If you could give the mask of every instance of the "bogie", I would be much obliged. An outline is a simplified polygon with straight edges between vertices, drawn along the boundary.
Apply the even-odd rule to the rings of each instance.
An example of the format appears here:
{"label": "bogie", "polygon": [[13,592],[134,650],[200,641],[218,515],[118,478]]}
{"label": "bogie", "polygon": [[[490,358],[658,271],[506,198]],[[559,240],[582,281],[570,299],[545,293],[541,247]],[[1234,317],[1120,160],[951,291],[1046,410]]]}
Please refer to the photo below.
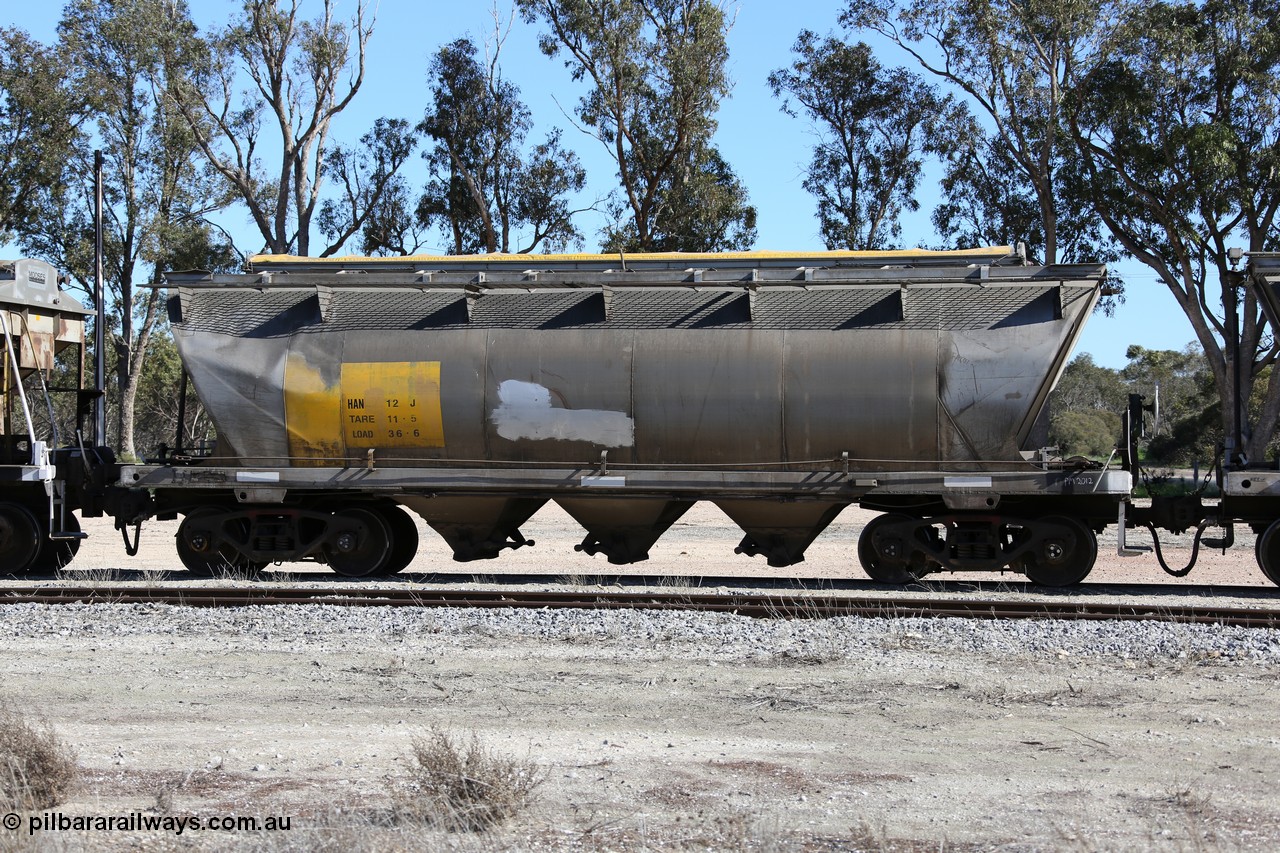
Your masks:
{"label": "bogie", "polygon": [[957,514],[918,519],[901,513],[878,516],[866,525],[857,546],[862,567],[872,579],[889,583],[906,583],[934,572],[1013,571],[1024,572],[1033,583],[1050,586],[1071,586],[1087,576],[1096,558],[1096,539],[1090,527],[1076,519],[1063,516],[1032,518]]}
{"label": "bogie", "polygon": [[1097,544],[1094,532],[1077,519],[1063,516],[1053,516],[1037,521],[1033,528],[1032,543],[1024,562],[1026,574],[1031,581],[1042,586],[1064,587],[1079,583],[1091,571],[1097,555]]}
{"label": "bogie", "polygon": [[78,519],[72,513],[67,513],[64,525],[66,530],[60,531],[68,538],[54,539],[50,538],[47,527],[47,520],[40,520],[41,545],[29,568],[30,572],[49,573],[61,570],[70,564],[79,550],[81,529]]}
{"label": "bogie", "polygon": [[218,507],[207,506],[194,509],[186,514],[176,533],[175,544],[179,558],[190,574],[201,577],[211,577],[223,575],[240,576],[251,576],[265,567],[266,563],[253,561],[230,544],[227,527],[235,524],[236,519],[228,519],[225,512]]}
{"label": "bogie", "polygon": [[871,579],[884,583],[902,584],[917,580],[923,573],[917,564],[917,568],[912,568],[912,556],[917,550],[911,543],[920,528],[917,520],[904,515],[887,514],[876,517],[865,526],[858,541],[858,557],[863,569]]}
{"label": "bogie", "polygon": [[272,563],[308,561],[328,564],[335,572],[352,577],[391,574],[405,569],[417,553],[418,533],[413,521],[399,506],[367,503],[346,508],[206,505],[187,510],[176,535],[179,558],[191,573],[203,576],[221,574],[254,574]]}

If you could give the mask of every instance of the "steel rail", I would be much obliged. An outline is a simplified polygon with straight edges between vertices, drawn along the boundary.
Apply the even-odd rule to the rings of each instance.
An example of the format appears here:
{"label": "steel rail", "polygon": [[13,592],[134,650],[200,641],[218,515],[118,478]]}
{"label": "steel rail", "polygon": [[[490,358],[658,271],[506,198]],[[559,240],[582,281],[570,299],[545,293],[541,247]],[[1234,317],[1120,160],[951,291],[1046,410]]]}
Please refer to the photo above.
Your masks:
{"label": "steel rail", "polygon": [[[410,569],[391,578],[377,578],[371,580],[434,587],[462,584],[481,584],[494,587],[547,585],[587,587],[650,588],[677,587],[690,590],[729,588],[742,591],[823,592],[834,594],[891,596],[901,591],[934,595],[953,593],[1016,595],[1053,595],[1125,597],[1155,596],[1215,600],[1231,599],[1272,600],[1280,608],[1280,588],[1270,583],[1255,585],[1166,583],[1119,583],[1090,578],[1069,590],[1040,587],[1015,574],[1003,579],[967,579],[962,575],[930,575],[904,587],[861,578],[839,577],[797,577],[758,575],[631,574],[595,571],[571,571],[549,572],[422,571]],[[339,588],[351,580],[332,573],[292,574],[285,567],[284,574],[292,582],[322,588]],[[154,586],[148,578],[165,575],[167,579],[186,577],[186,571],[165,572],[143,569],[115,569],[111,582],[139,581]],[[35,581],[76,580],[77,569],[73,566],[56,575],[50,572],[20,576]],[[283,583],[269,569],[255,577],[263,583]]]}
{"label": "steel rail", "polygon": [[560,608],[681,610],[723,612],[758,618],[811,619],[850,616],[873,618],[1067,619],[1080,620],[1153,621],[1280,629],[1280,609],[1154,603],[1059,600],[1054,601],[892,598],[745,593],[737,594],[670,592],[475,590],[436,590],[396,588],[301,586],[285,588],[182,586],[131,587],[100,585],[76,587],[0,587],[0,603],[71,604],[164,604],[193,607],[228,607],[298,605],[554,609]]}

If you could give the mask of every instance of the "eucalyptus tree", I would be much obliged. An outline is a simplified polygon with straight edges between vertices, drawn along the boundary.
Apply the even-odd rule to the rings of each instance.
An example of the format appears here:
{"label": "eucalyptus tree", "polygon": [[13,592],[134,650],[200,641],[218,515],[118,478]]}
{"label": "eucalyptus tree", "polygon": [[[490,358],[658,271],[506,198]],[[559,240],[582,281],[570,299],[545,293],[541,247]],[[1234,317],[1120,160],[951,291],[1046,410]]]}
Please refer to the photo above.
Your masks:
{"label": "eucalyptus tree", "polygon": [[317,225],[334,250],[358,233],[363,254],[411,254],[418,248],[419,240],[413,227],[408,204],[408,185],[400,170],[416,147],[417,141],[407,120],[384,118],[376,119],[374,128],[362,136],[358,147],[336,146],[325,155],[324,174],[338,189],[337,197],[326,198],[320,208]]}
{"label": "eucalyptus tree", "polygon": [[464,37],[442,47],[433,58],[429,74],[431,101],[417,129],[434,143],[424,154],[431,173],[417,208],[419,226],[445,232],[452,252],[530,252],[538,248],[554,251],[581,244],[582,236],[574,224],[569,197],[585,186],[585,174],[575,154],[564,147],[559,129],[553,129],[542,143],[529,147],[525,144],[533,124],[530,110],[520,99],[519,87],[502,76],[500,64],[501,38],[497,36],[488,46],[486,63],[480,61],[476,45]]}
{"label": "eucalyptus tree", "polygon": [[713,144],[718,104],[733,88],[727,73],[729,19],[721,6],[711,0],[518,0],[526,21],[546,26],[539,45],[549,58],[563,54],[574,79],[588,86],[575,111],[582,126],[603,145],[616,165],[620,196],[609,208],[615,222],[603,234],[607,249],[635,251],[704,251],[747,248],[754,243],[756,212],[746,201],[747,191]]}
{"label": "eucalyptus tree", "polygon": [[795,117],[801,109],[812,123],[818,139],[803,186],[816,197],[820,231],[827,249],[867,250],[891,246],[901,237],[901,214],[918,210],[917,191],[930,138],[937,138],[936,124],[959,118],[951,101],[909,71],[883,68],[866,43],[849,44],[833,37],[821,38],[809,29],[801,32],[792,48],[796,58],[790,67],[773,71],[767,80],[775,97],[783,97],[782,111]]}
{"label": "eucalyptus tree", "polygon": [[408,255],[417,253],[426,241],[426,230],[419,225],[414,212],[413,194],[408,182],[402,175],[397,174],[386,186],[375,204],[369,207],[360,234],[360,252],[365,255]]}
{"label": "eucalyptus tree", "polygon": [[[1118,0],[1110,15],[1107,40],[1086,64],[1077,65],[1070,80],[1073,100],[1069,118],[1097,212],[1127,252],[1153,270],[1188,318],[1221,400],[1219,420],[1230,451],[1261,461],[1280,420],[1280,371],[1275,369],[1280,346],[1251,289],[1244,289],[1228,249],[1275,250],[1280,247],[1280,4],[1274,0],[1207,0],[1203,2],[1143,2]],[[1251,419],[1249,400],[1259,401]]]}
{"label": "eucalyptus tree", "polygon": [[64,179],[77,186],[58,208],[47,206],[39,224],[24,235],[24,248],[54,260],[84,283],[91,277],[92,209],[90,143],[104,154],[104,271],[112,316],[102,318],[109,328],[117,396],[113,408],[118,447],[125,456],[135,457],[135,403],[151,339],[163,327],[163,301],[157,289],[136,290],[137,281],[159,282],[163,269],[231,264],[233,260],[228,244],[218,239],[205,218],[229,201],[217,176],[202,167],[190,128],[172,107],[171,92],[186,63],[195,30],[182,3],[171,0],[75,0],[66,7],[59,25],[59,52],[76,58],[72,84],[87,107],[92,140],[82,137],[75,153],[64,162]]}
{"label": "eucalyptus tree", "polygon": [[79,92],[70,85],[70,69],[64,52],[40,43],[21,30],[0,27],[0,242],[14,240],[40,218],[42,205],[59,203],[65,186],[65,167],[79,134],[79,127],[84,115],[84,104]]}
{"label": "eucalyptus tree", "polygon": [[1082,57],[1091,56],[1105,31],[1099,6],[1107,0],[872,0],[852,0],[839,19],[857,32],[874,32],[902,49],[917,66],[959,95],[974,114],[974,120],[940,123],[935,138],[948,167],[941,185],[945,200],[933,219],[943,233],[960,242],[993,237],[999,241],[1026,238],[1033,253],[1049,263],[1079,259],[1108,260],[1115,256],[1107,235],[1099,230],[1077,176],[1076,153],[1065,127],[1064,108],[1068,82]]}
{"label": "eucalyptus tree", "polygon": [[1121,431],[1121,416],[1127,406],[1126,387],[1118,371],[1096,364],[1090,353],[1079,353],[1065,367],[1050,398],[1048,441],[1066,455],[1106,456],[1116,445]]}
{"label": "eucalyptus tree", "polygon": [[1042,208],[1029,182],[1010,179],[1018,173],[1018,167],[1007,143],[1002,137],[988,133],[972,115],[966,115],[953,129],[953,137],[945,145],[944,171],[939,184],[940,200],[930,216],[935,228],[954,247],[1013,244],[1019,241],[1025,242],[1032,254],[1041,254],[1045,244]]}
{"label": "eucalyptus tree", "polygon": [[[238,16],[227,27],[206,38],[201,60],[183,86],[175,91],[175,102],[195,133],[200,150],[246,206],[268,252],[313,254],[312,231],[322,210],[322,188],[328,174],[345,172],[352,180],[347,197],[332,203],[325,221],[328,242],[316,255],[330,256],[362,229],[412,147],[405,125],[385,124],[369,138],[384,149],[365,157],[332,158],[332,121],[350,104],[364,82],[367,45],[374,27],[365,0],[360,0],[351,20],[340,20],[335,13],[336,0],[323,0],[316,20],[301,19],[302,0],[245,0]],[[385,161],[380,172],[375,163],[386,152],[404,152],[400,159]],[[240,82],[248,79],[249,89],[241,94]],[[275,145],[267,142],[272,135],[267,127],[275,128]],[[354,187],[357,172],[362,186]],[[387,138],[398,131],[400,139]]]}

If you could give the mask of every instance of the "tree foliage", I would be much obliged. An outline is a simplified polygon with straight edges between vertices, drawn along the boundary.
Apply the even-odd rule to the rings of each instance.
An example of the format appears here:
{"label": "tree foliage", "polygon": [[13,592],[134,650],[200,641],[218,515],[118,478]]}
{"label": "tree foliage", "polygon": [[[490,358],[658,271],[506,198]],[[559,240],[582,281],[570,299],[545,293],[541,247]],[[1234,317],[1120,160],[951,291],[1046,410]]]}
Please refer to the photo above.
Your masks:
{"label": "tree foliage", "polygon": [[544,141],[525,151],[532,120],[530,110],[519,98],[519,87],[501,76],[498,60],[501,43],[495,41],[488,64],[479,62],[476,46],[469,39],[459,39],[441,48],[433,60],[430,72],[432,102],[417,129],[436,143],[425,155],[432,174],[417,208],[420,227],[438,227],[448,235],[452,253],[493,252],[531,252],[538,247],[555,252],[581,243],[582,237],[574,223],[568,195],[581,191],[587,178],[574,153],[564,148],[559,129],[551,131]]}
{"label": "tree foliage", "polygon": [[64,166],[79,137],[78,128],[84,114],[84,104],[79,92],[70,85],[71,69],[63,52],[41,45],[20,29],[0,28],[0,241],[7,242],[27,231],[40,216],[43,205],[61,203],[65,186]]}
{"label": "tree foliage", "polygon": [[139,447],[152,450],[163,444],[171,448],[177,447],[179,411],[184,415],[181,431],[181,447],[188,452],[200,449],[202,444],[211,443],[215,435],[212,421],[193,389],[188,388],[185,406],[180,406],[179,398],[182,392],[182,365],[176,345],[166,330],[159,330],[149,339],[145,370],[139,384],[136,407],[138,417],[137,440]]}
{"label": "tree foliage", "polygon": [[[148,288],[136,299],[135,282],[146,279],[158,283],[161,270],[231,263],[231,247],[216,237],[204,217],[229,201],[218,179],[201,166],[191,129],[172,107],[171,94],[189,59],[194,30],[184,4],[158,0],[75,0],[66,7],[59,28],[61,53],[76,57],[76,71],[69,84],[83,103],[104,152],[104,270],[112,315],[106,318],[115,369],[115,437],[122,455],[135,457],[135,401],[151,338],[161,321],[163,302],[161,292]],[[62,164],[61,181],[77,188],[56,205],[52,199],[22,239],[26,250],[53,260],[84,284],[92,278],[92,160],[84,142]]]}
{"label": "tree foliage", "polygon": [[[1280,382],[1271,367],[1280,351],[1251,290],[1241,291],[1226,250],[1235,244],[1252,251],[1276,249],[1280,187],[1280,4],[1272,0],[1221,0],[1147,3],[1117,0],[1107,40],[1089,60],[1073,69],[1071,129],[1081,153],[1090,194],[1102,219],[1127,252],[1153,269],[1191,322],[1221,400],[1220,427],[1231,444],[1236,412],[1244,419],[1242,452],[1248,457],[1261,460],[1280,418]],[[1247,402],[1260,382],[1266,386],[1259,416],[1249,419]],[[1239,361],[1230,341],[1239,328]]]}
{"label": "tree foliage", "polygon": [[1129,394],[1142,395],[1145,408],[1143,429],[1149,458],[1166,464],[1188,465],[1197,460],[1206,463],[1213,458],[1215,445],[1222,440],[1222,429],[1215,421],[1216,397],[1206,360],[1198,347],[1191,345],[1182,350],[1152,350],[1134,344],[1126,350],[1127,365],[1119,370],[1098,366],[1087,352],[1076,356],[1064,370],[1051,399],[1050,441],[1068,455],[1106,456],[1121,438],[1122,416],[1127,411]]}
{"label": "tree foliage", "polygon": [[1056,446],[1064,456],[1108,457],[1117,445],[1120,436],[1122,423],[1121,416],[1107,410],[1095,410],[1079,411],[1069,410],[1054,414],[1050,422],[1049,437],[1051,445]]}
{"label": "tree foliage", "polygon": [[[323,257],[337,252],[349,238],[360,232],[378,205],[412,144],[402,124],[382,122],[365,137],[367,154],[333,153],[330,132],[333,120],[349,105],[363,84],[367,43],[373,29],[362,0],[350,22],[335,18],[334,0],[323,0],[320,16],[312,21],[300,19],[301,0],[245,0],[240,14],[229,26],[206,39],[201,59],[181,88],[175,89],[175,101],[193,129],[202,152],[247,207],[268,252],[312,254],[312,227],[323,224],[329,243],[316,254]],[[333,202],[325,213],[320,196],[325,177],[336,174],[346,194],[341,202]],[[264,119],[277,130],[278,144],[266,158],[264,154]],[[242,72],[253,86],[243,95],[237,90]]]}
{"label": "tree foliage", "polygon": [[541,48],[549,57],[564,53],[575,80],[585,81],[589,88],[578,104],[577,118],[605,147],[616,164],[621,196],[609,209],[616,223],[604,232],[606,250],[649,251],[711,251],[748,248],[755,240],[756,210],[746,203],[746,190],[712,142],[718,104],[732,89],[726,72],[728,20],[723,9],[711,0],[518,0],[526,21],[543,23],[549,30],[540,37]]}
{"label": "tree foliage", "polygon": [[[946,137],[938,142],[945,154],[944,171],[940,186],[942,200],[931,215],[934,226],[952,248],[1025,243],[1032,258],[1045,258],[1046,230],[1043,207],[1029,182],[1011,178],[1021,172],[1008,142],[1004,137],[984,132],[975,117],[961,115]],[[1061,155],[1054,177],[1059,209],[1054,213],[1058,261],[1116,261],[1122,256],[1089,203],[1086,189],[1083,185],[1078,163],[1072,154]],[[1108,279],[1108,291],[1123,292],[1123,282],[1113,272]],[[1100,305],[1109,314],[1114,310],[1116,301],[1109,293]]]}
{"label": "tree foliage", "polygon": [[1066,366],[1051,397],[1050,410],[1049,443],[1058,447],[1063,455],[1107,456],[1116,445],[1121,431],[1121,415],[1126,409],[1128,391],[1118,371],[1098,365],[1088,353],[1080,353]]}
{"label": "tree foliage", "polygon": [[1112,412],[1118,415],[1124,411],[1127,405],[1127,392],[1123,379],[1118,371],[1097,364],[1089,353],[1080,353],[1069,362],[1058,381],[1052,396],[1054,412],[1102,410]]}
{"label": "tree foliage", "polygon": [[1088,56],[1100,35],[1099,4],[1106,0],[904,0],[851,0],[840,21],[856,30],[875,32],[899,46],[924,70],[962,95],[977,116],[941,123],[934,138],[947,168],[941,186],[945,200],[935,213],[934,223],[955,244],[1026,241],[1031,254],[1050,264],[1077,260],[1106,261],[1116,257],[1105,233],[1100,233],[1077,175],[1076,153],[1064,126],[1065,88],[1082,56]]}
{"label": "tree foliage", "polygon": [[792,97],[814,125],[818,138],[803,187],[817,198],[820,232],[827,249],[871,250],[891,246],[901,237],[901,214],[918,210],[917,191],[929,138],[939,137],[938,124],[945,124],[953,109],[952,102],[913,74],[902,69],[883,69],[866,43],[850,45],[833,37],[821,38],[807,29],[799,35],[792,49],[797,58],[790,67],[773,71],[767,80],[775,97],[785,98],[782,109],[795,117]]}
{"label": "tree foliage", "polygon": [[399,171],[418,144],[406,120],[382,118],[375,119],[374,128],[361,137],[360,147],[336,146],[325,155],[324,175],[334,181],[339,191],[339,199],[326,199],[321,206],[317,224],[331,246],[336,248],[355,235],[360,234],[362,252],[369,255],[391,253],[408,254],[417,249],[416,244],[410,247],[412,228],[398,218],[407,216],[407,183]]}
{"label": "tree foliage", "polygon": [[[880,33],[906,51],[916,63],[963,94],[980,121],[955,128],[942,185],[947,200],[934,214],[939,229],[965,243],[987,234],[1004,240],[1024,230],[1045,261],[1112,260],[1119,249],[1155,270],[1190,321],[1221,398],[1220,425],[1228,440],[1238,412],[1245,421],[1236,460],[1262,457],[1280,418],[1280,379],[1268,369],[1280,352],[1251,291],[1241,291],[1225,250],[1235,244],[1254,251],[1276,247],[1280,195],[1280,5],[1274,0],[1180,0],[1152,3],[1121,0],[905,0],[852,0],[841,20],[852,28]],[[1256,386],[1266,376],[1267,389],[1257,418],[1245,417]],[[1237,360],[1231,341],[1238,326],[1241,356]]]}
{"label": "tree foliage", "polygon": [[1125,352],[1129,362],[1120,372],[1120,379],[1135,393],[1142,394],[1154,406],[1158,400],[1158,412],[1153,412],[1152,431],[1158,433],[1168,431],[1167,426],[1192,415],[1198,415],[1207,401],[1202,398],[1205,391],[1211,389],[1212,379],[1202,352],[1193,345],[1181,350],[1153,350],[1132,344]]}

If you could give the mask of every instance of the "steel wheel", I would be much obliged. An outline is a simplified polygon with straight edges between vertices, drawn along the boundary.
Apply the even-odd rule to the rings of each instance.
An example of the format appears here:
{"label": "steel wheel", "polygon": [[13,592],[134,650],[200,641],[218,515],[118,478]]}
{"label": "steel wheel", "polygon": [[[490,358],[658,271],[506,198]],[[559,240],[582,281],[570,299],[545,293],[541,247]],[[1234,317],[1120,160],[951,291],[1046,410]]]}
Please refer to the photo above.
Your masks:
{"label": "steel wheel", "polygon": [[1033,555],[1027,557],[1026,570],[1027,578],[1037,585],[1059,587],[1071,586],[1083,580],[1092,569],[1097,555],[1097,542],[1093,531],[1077,519],[1064,516],[1049,516],[1033,524],[1033,532],[1041,525],[1058,528],[1040,536],[1040,544]]}
{"label": "steel wheel", "polygon": [[901,514],[888,514],[875,517],[864,528],[858,541],[858,559],[865,573],[873,580],[884,583],[903,584],[917,580],[919,576],[908,568],[908,543],[890,533],[886,528],[900,523],[913,521],[911,517]]}
{"label": "steel wheel", "polygon": [[328,563],[335,572],[348,577],[366,577],[379,574],[389,564],[392,553],[391,530],[380,512],[363,508],[352,508],[335,513],[335,517],[354,523],[354,530],[340,533],[324,546],[324,552]]}
{"label": "steel wheel", "polygon": [[1255,552],[1258,564],[1265,576],[1275,584],[1280,586],[1280,520],[1276,520],[1256,539]]}
{"label": "steel wheel", "polygon": [[416,555],[419,544],[419,537],[417,527],[412,518],[402,507],[390,505],[379,508],[379,512],[387,524],[391,537],[391,550],[386,563],[380,573],[389,575],[397,573],[408,567]]}
{"label": "steel wheel", "polygon": [[[81,543],[81,539],[52,540],[43,535],[44,523],[40,525],[42,532],[41,543],[38,553],[30,565],[29,571],[48,573],[57,571],[67,566],[77,553]],[[80,533],[81,527],[75,515],[68,512],[66,519],[67,533]]]}
{"label": "steel wheel", "polygon": [[0,572],[12,574],[21,574],[28,571],[40,550],[42,539],[39,525],[34,515],[23,506],[13,503],[0,503]]}
{"label": "steel wheel", "polygon": [[221,574],[252,575],[264,568],[265,564],[251,562],[237,551],[225,545],[218,547],[216,540],[216,531],[211,531],[209,522],[224,511],[215,507],[200,507],[186,514],[178,529],[175,543],[178,557],[190,574],[201,577],[213,577]]}

